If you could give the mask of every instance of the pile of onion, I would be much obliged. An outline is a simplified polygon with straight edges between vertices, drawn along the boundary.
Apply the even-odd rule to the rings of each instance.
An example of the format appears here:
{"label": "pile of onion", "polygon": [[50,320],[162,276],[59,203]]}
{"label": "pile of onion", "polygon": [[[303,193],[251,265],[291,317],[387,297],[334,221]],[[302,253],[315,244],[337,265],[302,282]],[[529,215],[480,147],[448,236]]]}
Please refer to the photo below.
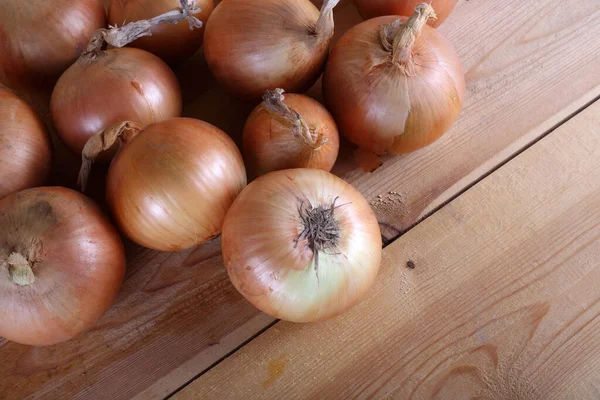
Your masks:
{"label": "pile of onion", "polygon": [[131,122],[121,123],[93,136],[85,146],[80,181],[84,190],[92,161],[104,151],[108,150],[119,140],[123,142],[123,146],[114,159],[109,169],[107,181],[107,200],[116,221],[123,232],[132,240],[146,247],[162,251],[180,251],[203,243],[220,233],[225,215],[234,200],[246,184],[246,173],[241,155],[236,145],[223,131],[205,122],[187,118],[174,118],[144,127]]}
{"label": "pile of onion", "polygon": [[312,168],[330,171],[335,163],[339,149],[339,136],[336,124],[331,115],[323,105],[311,98],[300,94],[284,94],[283,89],[267,90],[263,98],[263,103],[256,107],[249,117],[244,128],[243,144],[245,161],[249,167],[257,176],[276,170],[296,168]]}
{"label": "pile of onion", "polygon": [[52,150],[51,141],[43,123],[31,106],[18,96],[7,90],[0,88],[0,198],[25,189],[42,185],[46,182],[51,168]]}
{"label": "pile of onion", "polygon": [[[354,0],[356,6],[363,17],[367,19],[381,16],[396,15],[406,16],[408,17],[412,15],[416,6],[423,2],[420,0]],[[430,19],[427,23],[433,27],[437,27],[446,20],[456,6],[457,0],[432,0],[428,3],[433,7],[438,19]]]}
{"label": "pile of onion", "polygon": [[[152,28],[152,36],[139,38],[128,46],[139,48],[153,53],[168,63],[177,63],[186,59],[197,51],[203,43],[204,29],[202,28],[191,30],[185,20],[177,24],[165,24],[157,25]],[[168,11],[180,5],[180,0],[111,0],[108,9],[108,21],[111,26],[118,26],[128,22],[148,19]],[[204,25],[214,8],[214,0],[194,0],[201,10],[196,16]]]}
{"label": "pile of onion", "polygon": [[373,284],[381,262],[382,244],[378,223],[369,204],[355,188],[328,172],[312,169],[295,169],[269,173],[259,178],[246,187],[236,200],[228,213],[223,227],[222,242],[223,257],[232,283],[253,305],[273,317],[295,322],[311,322],[331,318],[347,310],[359,301]]}
{"label": "pile of onion", "polygon": [[333,115],[341,132],[361,148],[378,154],[411,152],[432,143],[448,130],[460,113],[465,93],[465,83],[460,60],[452,47],[441,34],[426,24],[427,20],[436,16],[430,4],[421,3],[410,18],[388,16],[368,20],[350,29],[335,45],[327,65],[323,80],[323,88],[326,104]]}
{"label": "pile of onion", "polygon": [[[165,23],[177,23],[187,20],[191,28],[203,25],[192,14],[200,12],[193,2],[189,7],[186,0],[181,0],[185,7],[171,11],[154,18],[130,23],[119,28],[105,29],[95,33],[84,53],[60,78],[53,92],[50,105],[53,122],[61,139],[74,152],[79,154],[91,136],[118,122],[129,120],[145,125],[179,116],[182,108],[182,102],[179,84],[173,72],[161,59],[146,51],[133,48],[121,48],[136,39],[151,34],[153,27]],[[106,50],[101,50],[106,42],[117,48]]]}
{"label": "pile of onion", "polygon": [[0,82],[14,89],[30,88],[31,84],[40,85],[53,85],[56,80],[80,55],[94,32],[106,26],[106,20],[104,8],[98,0],[1,0],[0,5],[0,49],[2,49],[0,59]]}
{"label": "pile of onion", "polygon": [[210,69],[219,82],[234,94],[251,99],[259,99],[267,89],[281,88],[288,92],[303,92],[312,86],[319,77],[328,54],[330,41],[334,32],[333,9],[339,0],[324,0],[320,15],[316,7],[308,0],[228,0],[222,2],[216,7],[207,24],[204,49],[206,59]]}
{"label": "pile of onion", "polygon": [[114,302],[124,279],[125,267],[125,256],[122,243],[117,232],[94,203],[83,195],[68,189],[56,187],[42,187],[23,191],[0,200],[0,286],[0,336],[16,342],[31,345],[49,345],[68,340],[90,328]]}

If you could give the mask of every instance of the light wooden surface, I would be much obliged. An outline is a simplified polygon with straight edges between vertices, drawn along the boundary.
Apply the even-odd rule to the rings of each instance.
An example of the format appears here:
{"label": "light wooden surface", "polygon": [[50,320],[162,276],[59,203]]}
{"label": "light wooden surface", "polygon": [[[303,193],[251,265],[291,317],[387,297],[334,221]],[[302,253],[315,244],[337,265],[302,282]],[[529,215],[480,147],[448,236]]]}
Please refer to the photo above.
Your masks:
{"label": "light wooden surface", "polygon": [[[600,3],[586,0],[544,0],[533,2],[514,0],[472,0],[460,2],[454,13],[440,29],[455,46],[464,64],[468,87],[467,98],[463,114],[449,133],[431,147],[410,155],[384,159],[384,165],[372,174],[364,173],[353,161],[353,147],[346,142],[335,172],[359,188],[372,204],[381,223],[384,238],[389,242],[531,142],[600,95],[600,69],[597,64],[600,45]],[[218,241],[194,250],[175,254],[160,253],[128,245],[128,278],[117,303],[92,331],[69,343],[45,348],[33,348],[0,341],[0,393],[10,399],[28,396],[40,398],[91,398],[96,399],[163,398],[195,377],[271,323],[272,319],[256,311],[229,284],[221,260]],[[185,114],[212,122],[239,140],[245,117],[254,105],[237,102],[217,87],[200,55],[178,69],[185,95]],[[360,20],[353,7],[347,1],[337,9],[338,35]],[[77,159],[60,158],[59,163],[75,177]],[[309,92],[320,99],[318,86]],[[95,188],[96,198],[102,197],[102,188]]]}
{"label": "light wooden surface", "polygon": [[[280,399],[305,398],[316,399],[381,398],[410,399],[594,399],[600,395],[600,101],[482,181],[384,250],[384,265],[371,296],[348,314],[322,324],[302,325],[280,322],[173,397],[178,400],[199,399]],[[417,266],[412,271],[405,266],[410,259]]]}

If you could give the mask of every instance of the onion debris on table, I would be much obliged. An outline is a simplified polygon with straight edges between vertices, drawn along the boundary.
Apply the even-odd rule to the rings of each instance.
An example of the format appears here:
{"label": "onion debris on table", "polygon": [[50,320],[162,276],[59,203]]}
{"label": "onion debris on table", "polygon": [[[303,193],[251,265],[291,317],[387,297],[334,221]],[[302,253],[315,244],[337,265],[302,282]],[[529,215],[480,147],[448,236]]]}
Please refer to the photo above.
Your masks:
{"label": "onion debris on table", "polygon": [[[412,15],[416,6],[423,2],[422,0],[353,0],[360,13],[364,18],[368,19],[381,16],[395,15],[399,15],[408,17]],[[443,23],[452,12],[456,5],[457,0],[431,0],[429,3],[435,11],[437,18],[429,19],[427,23],[433,27],[437,27]]]}
{"label": "onion debris on table", "polygon": [[[163,24],[152,26],[152,36],[141,37],[128,45],[151,52],[170,64],[181,62],[191,56],[203,45],[204,27],[191,30],[185,20],[175,24]],[[110,25],[115,26],[129,22],[147,19],[172,9],[181,4],[181,0],[111,0],[108,9],[108,20]],[[193,0],[201,11],[194,16],[204,24],[205,24],[214,8],[214,0]],[[182,0],[191,5],[192,0]]]}
{"label": "onion debris on table", "polygon": [[410,19],[392,16],[375,18],[364,22],[350,29],[337,43],[333,50],[324,75],[323,88],[326,104],[336,120],[341,133],[358,146],[378,154],[394,154],[411,152],[432,143],[448,130],[460,113],[465,93],[465,83],[460,60],[452,47],[441,34],[426,24],[427,19],[435,17],[434,9],[424,3],[417,7]]}
{"label": "onion debris on table", "polygon": [[222,241],[223,258],[232,283],[254,306],[273,317],[295,322],[311,322],[331,318],[347,310],[359,301],[373,284],[380,265],[382,254],[382,243],[379,225],[369,204],[357,190],[341,179],[325,171],[313,169],[296,169],[272,172],[257,179],[246,187],[235,201],[227,215],[223,228]]}
{"label": "onion debris on table", "polygon": [[98,0],[1,0],[0,5],[0,49],[2,49],[0,57],[0,82],[15,90],[30,89],[31,85],[51,88],[59,77],[81,54],[95,30],[106,27],[106,18],[104,8]]}
{"label": "onion debris on table", "polygon": [[246,184],[246,174],[242,157],[236,145],[223,131],[203,121],[187,118],[174,118],[144,127],[132,122],[123,122],[93,136],[86,145],[82,155],[83,163],[80,175],[80,183],[84,190],[91,165],[99,154],[111,148],[119,140],[125,144],[113,160],[108,173],[107,184],[107,200],[118,226],[130,239],[143,246],[162,251],[180,251],[203,243],[220,234],[225,215],[234,200]]}
{"label": "onion debris on table", "polygon": [[[192,15],[200,11],[195,3],[188,4],[187,0],[181,0],[182,7],[150,19],[133,22],[119,28],[103,29],[96,32],[82,56],[61,76],[53,92],[50,105],[53,121],[60,137],[73,152],[80,154],[88,139],[93,135],[118,122],[129,120],[145,125],[179,116],[182,108],[182,102],[179,84],[172,70],[164,62],[154,55],[143,50],[122,47],[138,38],[149,35],[155,26],[168,23],[173,24],[186,20],[191,28],[199,28],[203,24]],[[106,42],[116,48],[108,50],[101,50]]]}
{"label": "onion debris on table", "polygon": [[329,45],[334,32],[333,9],[340,0],[325,0],[320,12],[309,0],[228,0],[222,2],[216,7],[207,24],[205,35],[205,56],[210,69],[219,82],[232,93],[251,99],[259,99],[267,89],[281,88],[288,92],[300,93],[311,87],[320,76],[329,51]]}
{"label": "onion debris on table", "polygon": [[52,157],[52,146],[50,138],[42,121],[30,105],[18,96],[11,92],[0,87],[0,198],[25,189],[39,186],[45,183],[50,173]]}
{"label": "onion debris on table", "polygon": [[249,167],[257,176],[276,170],[298,168],[313,168],[330,171],[337,159],[339,148],[339,136],[336,124],[331,115],[324,106],[310,97],[298,94],[284,94],[283,89],[267,90],[263,97],[263,102],[253,110],[244,127],[243,143],[245,160]]}
{"label": "onion debris on table", "polygon": [[0,200],[0,286],[0,336],[19,343],[38,346],[54,344],[68,340],[90,328],[114,302],[123,282],[125,271],[125,257],[123,245],[116,230],[93,202],[79,193],[69,189],[57,187],[43,187],[22,191]]}

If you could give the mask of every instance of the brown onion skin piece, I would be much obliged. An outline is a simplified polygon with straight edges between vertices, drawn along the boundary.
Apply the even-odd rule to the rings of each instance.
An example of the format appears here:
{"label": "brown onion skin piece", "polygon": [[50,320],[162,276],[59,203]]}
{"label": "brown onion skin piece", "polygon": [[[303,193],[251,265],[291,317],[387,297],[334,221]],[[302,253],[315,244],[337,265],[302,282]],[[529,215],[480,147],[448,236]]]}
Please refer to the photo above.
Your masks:
{"label": "brown onion skin piece", "polygon": [[[320,11],[307,0],[228,0],[222,2],[216,7],[207,24],[204,40],[204,52],[209,67],[216,79],[229,91],[245,99],[258,100],[267,89],[281,88],[290,93],[301,93],[309,89],[319,78],[328,54],[330,39],[320,42],[314,32]],[[294,47],[298,50],[291,52]]]}
{"label": "brown onion skin piece", "polygon": [[[335,119],[342,134],[360,147],[378,154],[401,154],[415,151],[432,143],[448,130],[460,113],[465,95],[465,83],[460,60],[449,42],[432,27],[425,25],[413,48],[413,52],[419,73],[418,77],[408,77],[407,81],[411,98],[422,103],[427,101],[432,92],[423,90],[422,80],[424,76],[436,90],[433,102],[443,102],[448,108],[433,115],[423,114],[422,109],[417,113],[413,107],[407,119],[405,129],[393,119],[398,112],[388,100],[395,97],[398,86],[406,80],[399,68],[391,62],[391,53],[382,47],[379,35],[379,27],[393,22],[399,18],[405,22],[406,17],[387,16],[367,20],[349,30],[336,44],[330,56],[323,78],[323,88],[325,103]],[[437,60],[443,63],[443,67],[430,68],[418,67],[424,60],[423,55],[430,54],[432,49],[437,55]],[[454,90],[455,98],[439,96],[441,84]],[[425,116],[431,119],[430,126],[424,126]]]}
{"label": "brown onion skin piece", "polygon": [[246,185],[246,175],[242,157],[236,145],[223,131],[205,122],[188,118],[175,118],[148,126],[122,148],[113,161],[109,170],[107,182],[107,200],[119,227],[132,240],[145,247],[162,251],[179,251],[201,244],[219,234],[227,211],[235,198]]}
{"label": "brown onion skin piece", "polygon": [[[164,24],[156,26],[152,29],[152,36],[142,37],[127,46],[134,47],[151,52],[170,64],[176,64],[192,56],[203,45],[204,27],[190,30],[188,22],[184,20],[177,24]],[[111,0],[108,9],[108,21],[111,26],[121,26],[125,23],[151,18],[181,6],[179,0]],[[200,20],[205,25],[214,8],[214,0],[195,0],[202,11],[194,16]]]}
{"label": "brown onion skin piece", "polygon": [[99,0],[1,0],[0,8],[0,82],[15,90],[31,90],[31,86],[51,88],[59,77],[80,55],[84,51],[91,36],[97,29],[106,28],[106,17],[104,7]]}
{"label": "brown onion skin piece", "polygon": [[18,96],[7,90],[0,88],[0,198],[25,189],[43,185],[47,180],[51,169],[52,157],[52,143],[45,127],[40,118],[30,105]]}
{"label": "brown onion skin piece", "polygon": [[80,154],[87,140],[94,134],[117,122],[129,120],[145,125],[179,116],[182,109],[182,102],[179,84],[174,74],[167,64],[151,53],[136,48],[120,48],[102,52],[94,58],[83,56],[62,75],[53,91],[50,106],[53,122],[62,141],[76,154]]}
{"label": "brown onion skin piece", "polygon": [[321,147],[314,149],[300,139],[293,135],[289,126],[282,123],[264,108],[263,104],[256,107],[249,117],[245,125],[243,138],[244,158],[249,169],[257,176],[278,170],[298,168],[311,168],[324,170],[328,172],[334,167],[339,151],[339,135],[336,124],[331,115],[323,105],[308,96],[286,93],[283,102],[301,115],[307,123],[311,129],[315,128],[326,138],[326,142]]}
{"label": "brown onion skin piece", "polygon": [[[424,2],[423,0],[353,0],[360,13],[366,19],[391,15],[399,15],[408,17],[412,15],[417,5]],[[452,12],[456,5],[457,0],[431,0],[431,4],[437,16],[437,19],[431,19],[427,22],[432,27],[436,28],[442,24]]]}
{"label": "brown onion skin piece", "polygon": [[[0,200],[0,260],[0,302],[4,305],[0,309],[0,336],[19,343],[37,346],[51,345],[69,340],[92,327],[116,299],[124,278],[126,261],[123,245],[118,233],[101,211],[90,199],[75,191],[60,187],[41,187],[20,192]],[[15,285],[10,279],[5,261],[8,253],[18,251],[28,252],[32,246],[36,246],[33,268],[36,281],[26,286]]]}

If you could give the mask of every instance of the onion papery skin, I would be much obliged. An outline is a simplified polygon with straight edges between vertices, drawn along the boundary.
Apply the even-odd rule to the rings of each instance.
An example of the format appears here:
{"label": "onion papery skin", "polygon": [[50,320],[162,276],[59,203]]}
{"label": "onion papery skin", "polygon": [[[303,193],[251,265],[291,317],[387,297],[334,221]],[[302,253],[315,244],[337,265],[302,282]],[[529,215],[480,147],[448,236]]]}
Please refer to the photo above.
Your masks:
{"label": "onion papery skin", "polygon": [[106,18],[103,5],[96,0],[1,0],[0,8],[0,82],[15,90],[29,90],[33,87],[51,88],[59,77],[80,55],[85,49],[90,38],[95,30],[106,27]]}
{"label": "onion papery skin", "polygon": [[[353,0],[360,13],[366,19],[368,19],[382,16],[397,15],[408,17],[412,15],[417,5],[424,2],[422,0]],[[428,21],[429,26],[436,28],[442,24],[452,12],[456,5],[457,0],[431,0],[430,4],[436,12],[437,19],[432,19]]]}
{"label": "onion papery skin", "polygon": [[387,16],[368,20],[350,29],[336,44],[330,56],[323,78],[323,89],[326,106],[334,117],[342,134],[362,148],[378,154],[398,154],[412,152],[432,143],[448,130],[460,113],[465,96],[465,83],[461,64],[457,54],[446,39],[434,29],[426,24],[415,41],[412,51],[415,73],[407,74],[405,69],[392,61],[391,53],[382,46],[380,35],[380,27],[398,20],[407,21],[405,17]]}
{"label": "onion papery skin", "polygon": [[80,154],[89,138],[94,134],[117,122],[129,120],[145,125],[180,116],[182,108],[182,102],[179,84],[174,74],[167,64],[151,53],[136,48],[120,48],[101,52],[96,55],[82,56],[60,78],[53,92],[50,105],[53,122],[62,141],[76,154]]}
{"label": "onion papery skin", "polygon": [[[230,279],[238,291],[260,310],[276,318],[294,322],[311,322],[328,319],[346,311],[364,297],[376,278],[382,255],[382,245],[379,227],[371,207],[358,191],[342,180],[327,172],[313,169],[295,169],[269,173],[252,182],[238,197],[228,213],[223,227],[222,242],[223,255]],[[297,240],[305,227],[299,211],[301,207],[330,207],[335,202],[334,214],[340,235],[336,247],[319,253],[318,272],[315,268],[315,255],[306,239]]]}
{"label": "onion papery skin", "polygon": [[52,158],[52,143],[45,127],[38,115],[28,103],[10,91],[0,88],[0,198],[25,189],[43,185],[47,180],[50,174]]}
{"label": "onion papery skin", "polygon": [[284,103],[301,115],[311,129],[318,133],[319,139],[324,141],[322,145],[313,147],[291,132],[290,126],[269,112],[262,103],[253,110],[245,125],[243,138],[244,158],[249,168],[255,175],[260,176],[272,171],[297,168],[311,168],[329,171],[334,167],[339,151],[339,135],[336,124],[331,115],[324,106],[310,97],[298,94],[285,94]]}
{"label": "onion papery skin", "polygon": [[[192,56],[203,45],[204,27],[190,31],[188,22],[184,20],[177,24],[169,24],[159,25],[152,28],[152,36],[143,37],[128,45],[148,51],[154,54],[170,64],[176,64]],[[108,12],[108,21],[111,26],[120,26],[126,23],[144,19],[148,19],[181,6],[179,0],[110,0]],[[202,10],[194,16],[205,24],[214,8],[214,0],[194,0]]]}
{"label": "onion papery skin", "polygon": [[[37,346],[50,345],[69,340],[92,327],[113,303],[121,287],[125,272],[125,255],[122,242],[116,230],[93,202],[78,192],[60,187],[42,187],[22,191],[0,200],[0,281],[0,336],[19,343]],[[27,257],[31,264],[35,280],[27,285],[18,285],[12,281],[7,258],[15,252]]]}
{"label": "onion papery skin", "polygon": [[113,161],[109,170],[107,182],[107,200],[118,225],[128,237],[142,246],[161,251],[180,251],[203,243],[220,233],[225,215],[235,198],[246,185],[246,175],[242,157],[235,143],[221,130],[205,122],[187,118],[175,118],[148,126],[133,139],[125,144]]}
{"label": "onion papery skin", "polygon": [[206,26],[204,49],[206,59],[211,71],[216,78],[228,91],[246,99],[258,100],[267,89],[283,88],[286,92],[302,93],[311,87],[320,76],[328,53],[330,40],[320,41],[316,33],[316,23],[319,17],[319,10],[308,0],[228,0],[220,3],[215,9]]}

